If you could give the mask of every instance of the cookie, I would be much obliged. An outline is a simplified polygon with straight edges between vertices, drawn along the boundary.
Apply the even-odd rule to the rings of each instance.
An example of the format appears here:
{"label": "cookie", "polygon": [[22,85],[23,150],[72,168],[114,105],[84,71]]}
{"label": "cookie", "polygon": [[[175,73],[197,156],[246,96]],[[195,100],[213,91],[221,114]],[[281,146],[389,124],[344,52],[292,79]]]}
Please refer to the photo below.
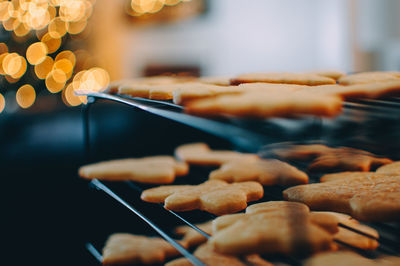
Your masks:
{"label": "cookie", "polygon": [[335,80],[337,80],[341,77],[345,75],[345,73],[340,71],[332,70],[323,70],[319,71],[314,71],[310,72],[310,73],[334,79]]}
{"label": "cookie", "polygon": [[103,252],[103,265],[128,264],[145,264],[147,265],[159,263],[163,263],[167,259],[179,255],[179,252],[171,245],[163,239],[156,237],[155,238],[125,233],[117,233],[110,236],[106,242]]}
{"label": "cookie", "polygon": [[288,93],[261,91],[254,91],[236,95],[221,95],[216,97],[196,100],[190,102],[186,105],[185,112],[191,114],[210,117],[222,117],[226,116],[264,118],[275,117],[291,117],[295,116],[308,115],[328,117],[333,117],[341,114],[342,105],[342,101],[340,97],[329,95],[323,95],[308,93],[304,91],[298,92],[296,91]]}
{"label": "cookie", "polygon": [[309,165],[308,170],[312,172],[343,171],[369,171],[375,169],[380,166],[391,163],[392,160],[385,158],[379,158],[369,155],[357,153],[349,152],[344,152],[339,150],[339,152],[335,153],[324,154],[320,156],[316,159]]}
{"label": "cookie", "polygon": [[308,178],[307,174],[299,170],[295,167],[281,161],[272,159],[248,159],[246,160],[236,160],[225,163],[218,169],[211,172],[209,176],[209,180],[216,179],[223,180],[229,182],[257,181],[263,185],[289,185],[304,184],[308,183]]}
{"label": "cookie", "polygon": [[362,84],[367,83],[371,83],[383,81],[397,80],[400,79],[400,72],[389,72],[377,71],[375,72],[364,72],[348,75],[343,76],[338,80],[339,84],[345,85]]}
{"label": "cookie", "polygon": [[327,77],[311,73],[251,73],[239,75],[235,77],[231,80],[231,84],[235,85],[243,83],[261,82],[272,83],[278,83],[293,84],[314,86],[316,85],[331,84],[335,84],[336,82],[334,79]]}
{"label": "cookie", "polygon": [[[244,257],[240,257],[240,258],[232,256],[219,253],[213,250],[212,246],[207,244],[203,244],[202,246],[198,247],[194,253],[194,255],[207,265],[210,266],[231,265],[232,266],[244,266],[248,265],[261,266],[271,266],[273,265],[262,258],[256,254],[248,255]],[[180,258],[172,261],[166,264],[166,266],[189,266],[193,265],[185,258]]]}
{"label": "cookie", "polygon": [[307,207],[300,204],[295,204],[278,202],[258,203],[263,206],[256,208],[258,211],[253,212],[248,209],[245,214],[238,214],[223,216],[218,218],[213,221],[213,235],[208,241],[213,246],[215,251],[226,254],[233,255],[243,255],[255,253],[260,254],[294,254],[303,255],[324,250],[331,250],[335,245],[333,241],[333,234],[313,222],[310,218],[310,213]]}
{"label": "cookie", "polygon": [[[358,233],[352,231],[342,227],[338,227],[338,231],[335,233],[334,238],[335,239],[357,248],[365,250],[375,250],[379,244],[377,240],[371,238]],[[320,216],[323,214],[330,217],[330,222],[334,221],[335,223],[339,224],[339,223],[350,227],[374,237],[379,238],[378,232],[374,229],[368,226],[361,224],[350,216],[341,213],[333,212],[311,212]],[[321,224],[321,220],[319,223]]]}
{"label": "cookie", "polygon": [[294,186],[283,191],[284,198],[290,200],[304,203],[314,210],[326,210],[346,213],[357,219],[364,221],[395,221],[400,219],[400,178],[397,176],[374,174],[367,178],[356,176],[349,178],[344,178],[322,183]]}
{"label": "cookie", "polygon": [[218,166],[230,161],[238,159],[245,159],[258,158],[258,156],[254,154],[239,153],[239,152],[224,150],[211,150],[207,144],[203,143],[192,143],[179,146],[175,149],[175,156],[180,160],[193,165]]}
{"label": "cookie", "polygon": [[291,145],[288,147],[280,148],[276,148],[271,151],[273,155],[279,158],[287,160],[306,161],[314,159],[323,154],[335,152],[334,148],[332,148],[322,144],[312,144],[308,145]]}
{"label": "cookie", "polygon": [[368,178],[372,175],[375,175],[375,172],[362,172],[354,171],[356,172],[347,171],[345,172],[343,172],[328,174],[323,175],[320,179],[321,182],[328,182],[337,180],[342,179],[357,177],[360,178]]}
{"label": "cookie", "polygon": [[380,174],[389,175],[396,175],[400,176],[400,161],[398,161],[396,162],[390,163],[382,166],[377,169],[376,172],[376,173]]}
{"label": "cookie", "polygon": [[206,85],[196,85],[194,86],[181,87],[176,89],[172,92],[173,97],[173,101],[175,104],[184,105],[193,100],[207,98],[225,94],[239,94],[244,92],[244,89],[238,86],[228,86]]}
{"label": "cookie", "polygon": [[156,184],[166,184],[174,182],[176,176],[182,176],[187,174],[189,170],[187,163],[176,161],[172,156],[152,156],[154,157],[134,158],[106,161],[83,166],[79,168],[79,175],[84,178],[91,179],[96,179],[112,181],[120,181],[129,180],[143,183]]}
{"label": "cookie", "polygon": [[258,182],[246,182],[229,184],[224,181],[218,180],[210,180],[198,185],[182,185],[164,186],[148,189],[142,192],[141,199],[147,202],[160,203],[164,202],[164,208],[175,211],[186,211],[198,209],[217,215],[222,215],[237,212],[246,208],[248,202],[257,200],[263,197],[263,188]]}
{"label": "cookie", "polygon": [[223,86],[228,86],[230,85],[230,81],[231,77],[221,76],[209,76],[207,77],[199,77],[197,81],[201,83],[216,85]]}
{"label": "cookie", "polygon": [[379,265],[375,263],[374,260],[368,259],[356,253],[348,251],[340,251],[336,252],[326,252],[315,255],[305,261],[304,266],[335,266],[339,265],[344,266],[353,266],[357,265],[370,266],[375,266]]}
{"label": "cookie", "polygon": [[400,95],[400,79],[393,80],[383,81],[372,82],[374,83],[356,84],[347,86],[341,85],[332,85],[318,86],[302,89],[306,92],[323,95],[333,95],[338,96],[346,100],[369,98],[373,98],[374,99]]}
{"label": "cookie", "polygon": [[[175,229],[175,233],[178,235],[183,235],[182,242],[186,243],[188,247],[190,247],[197,246],[207,241],[207,238],[192,228],[186,225],[184,226],[180,226],[176,228]],[[209,221],[204,223],[194,225],[209,235],[213,234],[212,233],[212,221]]]}
{"label": "cookie", "polygon": [[266,92],[280,92],[278,93],[291,92],[306,87],[306,86],[297,85],[293,84],[285,84],[263,83],[245,83],[238,86],[196,86],[181,88],[179,88],[173,91],[173,101],[177,104],[184,105],[194,100],[208,98],[223,95],[240,94],[244,93],[257,91]]}

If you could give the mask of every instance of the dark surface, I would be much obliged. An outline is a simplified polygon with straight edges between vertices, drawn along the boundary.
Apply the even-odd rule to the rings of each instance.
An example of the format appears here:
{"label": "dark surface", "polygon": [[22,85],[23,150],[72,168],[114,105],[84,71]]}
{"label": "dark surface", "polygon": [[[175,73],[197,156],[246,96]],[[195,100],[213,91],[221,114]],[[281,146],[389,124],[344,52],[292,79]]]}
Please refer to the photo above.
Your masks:
{"label": "dark surface", "polygon": [[[81,108],[71,108],[50,113],[38,114],[21,113],[0,118],[0,167],[3,186],[2,201],[5,210],[2,214],[3,228],[5,235],[3,241],[6,247],[2,261],[10,261],[13,266],[27,263],[45,265],[49,264],[98,265],[85,249],[85,244],[91,237],[104,238],[108,233],[124,231],[140,232],[147,227],[135,217],[127,214],[127,210],[98,192],[88,188],[87,181],[79,179],[77,175],[77,168],[85,163]],[[182,125],[117,104],[96,103],[91,110],[91,124],[93,155],[91,159],[95,161],[130,156],[135,157],[160,154],[171,154],[177,145],[194,141],[206,141],[214,147],[229,148],[225,142]]]}

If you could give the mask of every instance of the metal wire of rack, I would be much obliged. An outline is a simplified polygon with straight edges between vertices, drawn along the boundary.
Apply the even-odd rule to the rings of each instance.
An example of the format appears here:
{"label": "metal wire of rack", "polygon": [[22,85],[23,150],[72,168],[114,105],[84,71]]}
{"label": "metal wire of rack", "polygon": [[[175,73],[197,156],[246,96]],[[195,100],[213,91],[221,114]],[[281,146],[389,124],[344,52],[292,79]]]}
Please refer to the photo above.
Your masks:
{"label": "metal wire of rack", "polygon": [[[98,99],[102,99],[125,104],[156,115],[185,124],[223,138],[231,142],[235,147],[239,147],[241,150],[254,152],[259,150],[264,144],[277,142],[270,137],[251,130],[254,125],[244,127],[243,124],[249,122],[245,120],[212,120],[184,114],[181,107],[168,102],[114,95],[107,93],[92,92],[85,95],[88,96],[88,104],[83,108],[85,145],[87,154],[90,154],[89,113],[90,106]],[[400,240],[396,235],[399,224],[394,225],[382,223],[368,224],[379,231],[380,238],[378,239],[366,233],[342,224],[339,225],[344,228],[378,241],[380,244],[376,251],[364,251],[345,243],[338,242],[339,245],[345,246],[367,257],[373,258],[380,254],[400,255]],[[367,99],[344,103],[345,111],[344,116],[353,116],[362,113],[370,114],[379,118],[385,118],[393,116],[397,120],[400,116],[400,98],[392,98],[385,100],[379,100]],[[205,265],[189,251],[183,247],[150,219],[144,215],[133,206],[127,202],[106,185],[97,180],[93,180],[90,184],[95,188],[102,191],[115,200],[127,208],[144,221],[173,246],[184,256],[195,265]],[[282,200],[281,192],[283,188],[278,186],[265,189],[265,196],[261,201],[274,200]],[[192,223],[191,221],[172,211],[166,211],[160,204],[160,208],[173,215],[180,221],[189,226],[207,238],[211,237]],[[270,259],[292,265],[301,265],[301,260],[289,256],[283,257],[278,257],[268,258]],[[100,263],[102,259],[101,255],[92,244],[87,243],[86,248]],[[307,118],[306,122],[315,126],[320,127],[323,122],[319,119],[311,119]],[[138,192],[141,192],[140,185],[127,181],[125,185]],[[259,126],[258,122],[250,121],[250,124],[254,123]],[[315,176],[312,182],[317,182]],[[273,122],[283,123],[278,120]],[[301,123],[305,123],[302,119]]]}

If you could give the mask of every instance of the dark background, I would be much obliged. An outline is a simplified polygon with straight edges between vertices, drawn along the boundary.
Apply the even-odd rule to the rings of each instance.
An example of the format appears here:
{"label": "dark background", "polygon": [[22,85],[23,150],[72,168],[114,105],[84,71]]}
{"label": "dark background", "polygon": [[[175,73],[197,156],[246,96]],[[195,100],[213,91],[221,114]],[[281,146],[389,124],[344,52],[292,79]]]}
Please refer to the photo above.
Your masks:
{"label": "dark background", "polygon": [[[86,242],[95,241],[100,249],[108,234],[115,232],[151,232],[147,226],[131,213],[104,194],[89,187],[87,181],[80,179],[77,175],[77,168],[87,162],[83,142],[83,124],[81,107],[60,109],[50,113],[36,113],[20,112],[10,116],[3,116],[0,122],[0,165],[2,181],[2,204],[5,208],[2,217],[4,234],[3,243],[5,247],[3,261],[10,261],[10,265],[31,264],[39,264],[99,265],[84,247]],[[194,141],[205,141],[214,147],[228,147],[227,143],[198,131],[165,119],[141,112],[120,104],[106,103],[97,103],[91,107],[90,114],[92,161],[96,161],[124,157],[140,157],[148,155],[171,154],[177,145]]]}

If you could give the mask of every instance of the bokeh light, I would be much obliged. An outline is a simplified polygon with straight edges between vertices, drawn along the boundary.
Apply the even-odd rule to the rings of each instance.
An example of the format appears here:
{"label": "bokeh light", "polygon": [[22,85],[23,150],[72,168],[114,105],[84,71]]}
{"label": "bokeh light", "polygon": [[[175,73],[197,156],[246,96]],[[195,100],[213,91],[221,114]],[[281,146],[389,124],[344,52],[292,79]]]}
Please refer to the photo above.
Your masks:
{"label": "bokeh light", "polygon": [[4,110],[5,106],[5,100],[4,96],[0,93],[0,113]]}
{"label": "bokeh light", "polygon": [[[53,68],[54,61],[51,57],[47,56],[46,56],[44,60],[44,61],[39,64],[35,65],[34,70],[34,71],[36,75],[39,79],[45,79],[48,74],[50,73]],[[1,57],[0,59],[1,61]]]}
{"label": "bokeh light", "polygon": [[[28,74],[33,75],[34,80],[45,80],[45,85],[48,91],[52,93],[62,92],[62,100],[69,106],[75,106],[86,102],[86,97],[74,95],[76,89],[83,89],[98,91],[107,86],[110,80],[109,75],[106,70],[96,67],[95,60],[84,48],[73,52],[68,50],[59,51],[65,42],[79,40],[90,34],[88,27],[88,20],[92,13],[95,0],[16,0],[8,1],[0,0],[0,21],[5,31],[12,31],[11,40],[23,47],[28,44],[26,51],[21,51],[20,47],[10,51],[6,43],[0,41],[0,73],[7,82],[18,88],[16,95],[16,102],[23,108],[29,108],[36,100],[36,92],[32,85],[18,83],[23,81],[27,83]],[[164,0],[141,1],[145,12],[154,12],[168,2]],[[4,97],[0,93],[0,111],[4,108],[5,102]],[[66,34],[70,34],[72,38],[63,38]],[[34,67],[29,71],[28,63]],[[72,80],[67,86],[68,80]],[[32,38],[36,38],[31,42]]]}
{"label": "bokeh light", "polygon": [[147,13],[156,13],[160,11],[164,6],[171,6],[179,4],[181,2],[187,2],[191,0],[131,0],[131,8],[134,12],[133,13],[134,16],[139,16],[143,15]]}
{"label": "bokeh light", "polygon": [[26,53],[26,57],[28,61],[31,65],[35,65],[39,64],[45,60],[47,53],[47,47],[44,43],[40,42],[36,42],[29,46]]}
{"label": "bokeh light", "polygon": [[45,83],[47,88],[49,92],[53,93],[57,93],[61,91],[64,88],[66,80],[66,76],[64,72],[58,69],[54,69],[46,76]]}
{"label": "bokeh light", "polygon": [[19,88],[16,94],[16,100],[18,104],[21,108],[28,108],[34,104],[36,98],[36,94],[34,89],[31,85],[27,84],[25,84]]}
{"label": "bokeh light", "polygon": [[59,48],[61,44],[61,39],[59,38],[54,38],[48,33],[47,33],[41,38],[41,42],[45,44],[46,45],[48,50],[48,54],[50,54],[56,52]]}

